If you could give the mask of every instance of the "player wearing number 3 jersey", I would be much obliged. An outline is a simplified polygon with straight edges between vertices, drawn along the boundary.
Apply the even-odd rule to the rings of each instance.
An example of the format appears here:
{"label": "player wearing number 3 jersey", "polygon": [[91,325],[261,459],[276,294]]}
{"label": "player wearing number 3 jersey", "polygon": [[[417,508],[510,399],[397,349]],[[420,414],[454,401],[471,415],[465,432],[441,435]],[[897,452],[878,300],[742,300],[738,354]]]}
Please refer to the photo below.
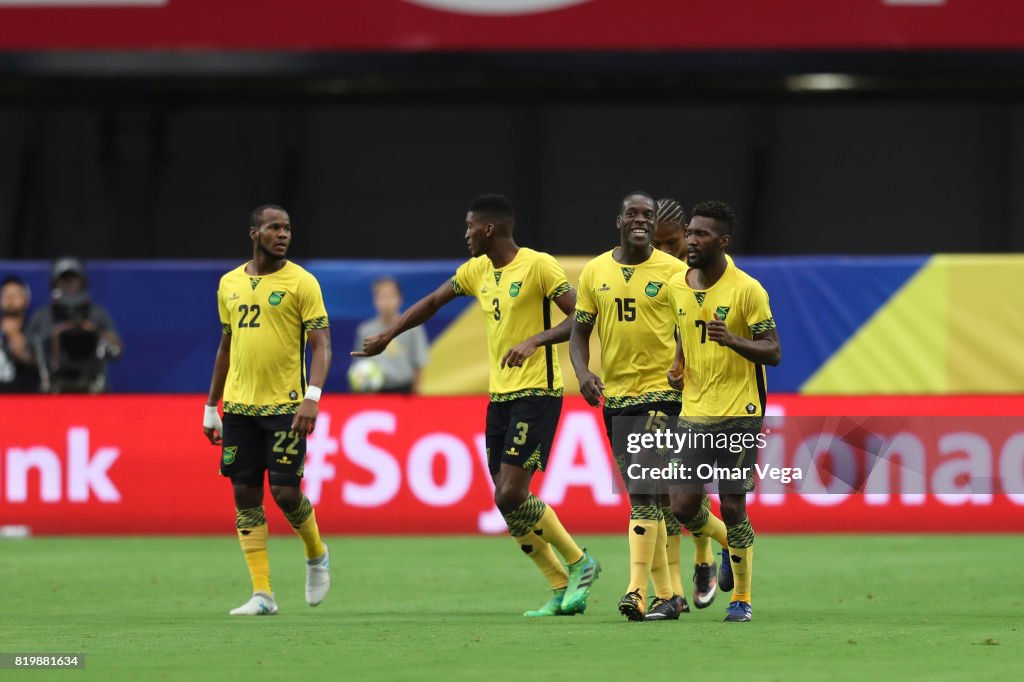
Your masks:
{"label": "player wearing number 3 jersey", "polygon": [[[484,195],[471,202],[466,218],[465,238],[472,258],[458,268],[453,278],[411,307],[390,329],[364,340],[364,351],[354,356],[379,355],[398,334],[426,322],[444,305],[462,295],[475,297],[487,325],[488,337],[490,401],[486,419],[486,445],[489,469],[495,484],[495,503],[503,515],[510,534],[547,579],[554,594],[539,610],[525,612],[525,616],[552,616],[581,614],[601,567],[567,533],[554,511],[529,491],[533,472],[545,469],[562,406],[563,385],[560,367],[552,345],[568,340],[575,294],[558,262],[550,255],[518,246],[513,239],[515,216],[511,202],[501,195]],[[552,302],[568,316],[561,324],[552,325]],[[565,568],[554,554],[552,546],[563,556]]]}

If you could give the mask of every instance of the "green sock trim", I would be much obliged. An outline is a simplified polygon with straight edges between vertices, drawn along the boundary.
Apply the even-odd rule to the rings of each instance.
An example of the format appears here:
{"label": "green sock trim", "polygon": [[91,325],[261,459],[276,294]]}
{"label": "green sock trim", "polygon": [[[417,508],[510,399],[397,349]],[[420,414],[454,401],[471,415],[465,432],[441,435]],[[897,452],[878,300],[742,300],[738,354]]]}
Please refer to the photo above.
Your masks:
{"label": "green sock trim", "polygon": [[740,548],[740,549],[750,547],[754,544],[755,533],[747,517],[741,523],[731,526],[727,526],[727,535],[729,547]]}
{"label": "green sock trim", "polygon": [[662,518],[661,508],[657,505],[641,505],[637,506],[631,506],[630,520],[650,520],[657,521]]}
{"label": "green sock trim", "polygon": [[700,530],[709,522],[709,509],[702,504],[697,513],[693,518],[684,524],[685,528],[693,534],[699,537]]}
{"label": "green sock trim", "polygon": [[263,506],[245,509],[236,509],[236,528],[240,529],[257,527],[266,524],[265,512]]}
{"label": "green sock trim", "polygon": [[510,534],[514,537],[520,537],[531,532],[532,528],[538,523],[545,513],[547,506],[544,502],[531,493],[519,507],[511,513],[503,515]]}
{"label": "green sock trim", "polygon": [[291,526],[296,529],[300,526],[313,514],[313,507],[307,496],[303,495],[302,499],[298,507],[293,512],[285,512],[286,518]]}

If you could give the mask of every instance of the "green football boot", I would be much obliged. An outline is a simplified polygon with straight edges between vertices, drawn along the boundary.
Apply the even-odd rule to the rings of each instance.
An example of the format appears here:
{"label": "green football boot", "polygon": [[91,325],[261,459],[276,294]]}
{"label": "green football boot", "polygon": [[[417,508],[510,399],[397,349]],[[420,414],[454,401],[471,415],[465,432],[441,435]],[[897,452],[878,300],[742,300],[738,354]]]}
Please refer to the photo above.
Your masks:
{"label": "green football boot", "polygon": [[586,602],[594,582],[599,576],[601,569],[599,562],[588,554],[584,547],[582,557],[575,563],[568,566],[568,583],[561,607],[563,612],[570,613],[582,612],[585,608]]}
{"label": "green football boot", "polygon": [[564,587],[562,589],[554,590],[553,595],[548,601],[538,609],[525,612],[523,615],[528,617],[567,616],[574,615],[578,613],[582,614],[585,610],[586,606],[585,602],[575,610],[562,610],[562,601],[566,591]]}

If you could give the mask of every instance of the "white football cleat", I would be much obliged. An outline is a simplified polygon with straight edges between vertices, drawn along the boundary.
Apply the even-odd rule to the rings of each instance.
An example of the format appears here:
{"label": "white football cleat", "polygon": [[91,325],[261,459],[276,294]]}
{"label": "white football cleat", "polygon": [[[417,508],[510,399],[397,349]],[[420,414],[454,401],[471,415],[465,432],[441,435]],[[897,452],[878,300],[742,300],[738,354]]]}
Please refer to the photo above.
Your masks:
{"label": "white football cleat", "polygon": [[278,609],[272,593],[256,592],[252,595],[251,599],[241,606],[230,611],[228,615],[237,616],[255,616],[274,615],[278,614]]}
{"label": "white football cleat", "polygon": [[326,545],[324,554],[320,557],[306,561],[306,572],[305,595],[307,603],[311,606],[316,606],[323,602],[330,588],[330,573],[329,552]]}

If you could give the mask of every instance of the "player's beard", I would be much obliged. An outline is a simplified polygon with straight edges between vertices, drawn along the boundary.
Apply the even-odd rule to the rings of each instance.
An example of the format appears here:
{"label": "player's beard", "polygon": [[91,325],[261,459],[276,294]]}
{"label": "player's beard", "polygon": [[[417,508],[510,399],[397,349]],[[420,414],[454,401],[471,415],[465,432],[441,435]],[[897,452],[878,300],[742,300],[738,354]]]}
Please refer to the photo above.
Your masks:
{"label": "player's beard", "polygon": [[275,253],[266,247],[261,243],[257,243],[257,248],[262,252],[264,256],[271,260],[284,260],[287,255],[287,246],[284,254],[280,255]]}

